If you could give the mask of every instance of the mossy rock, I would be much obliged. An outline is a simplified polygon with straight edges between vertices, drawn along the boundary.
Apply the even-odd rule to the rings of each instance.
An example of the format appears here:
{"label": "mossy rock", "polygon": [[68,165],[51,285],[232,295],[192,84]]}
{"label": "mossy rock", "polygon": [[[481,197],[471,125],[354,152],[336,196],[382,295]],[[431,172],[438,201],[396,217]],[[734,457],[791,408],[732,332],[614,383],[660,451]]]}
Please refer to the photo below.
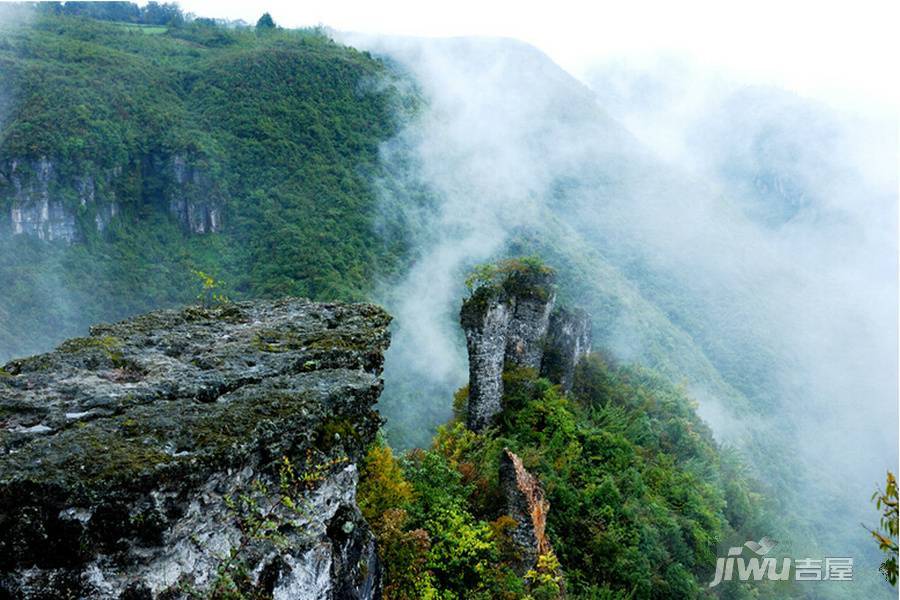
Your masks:
{"label": "mossy rock", "polygon": [[115,324],[94,326],[90,336],[68,340],[51,353],[5,364],[0,384],[0,570],[17,571],[33,568],[65,568],[91,560],[97,553],[121,553],[136,546],[158,543],[186,509],[182,503],[210,482],[246,468],[271,474],[282,457],[343,456],[355,461],[374,439],[381,422],[373,407],[381,390],[382,355],[388,344],[390,318],[381,308],[362,304],[320,304],[292,298],[272,301],[242,302],[220,307],[157,311]]}

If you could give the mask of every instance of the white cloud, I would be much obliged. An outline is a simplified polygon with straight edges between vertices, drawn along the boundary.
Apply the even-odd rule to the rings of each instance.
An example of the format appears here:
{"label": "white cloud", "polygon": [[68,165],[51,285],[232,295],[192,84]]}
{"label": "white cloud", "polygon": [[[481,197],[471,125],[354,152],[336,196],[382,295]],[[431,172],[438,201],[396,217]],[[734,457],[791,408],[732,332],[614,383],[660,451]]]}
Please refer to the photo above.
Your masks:
{"label": "white cloud", "polygon": [[418,0],[314,0],[253,3],[242,1],[184,0],[181,7],[202,16],[240,18],[253,23],[263,11],[269,11],[280,25],[294,27],[323,24],[338,30],[387,35],[446,36],[477,35],[513,37],[537,46],[573,75],[582,76],[590,66],[617,56],[654,56],[660,53],[683,55],[686,59],[723,69],[750,82],[775,84],[800,93],[851,105],[866,104],[893,111],[900,102],[900,78],[896,77],[900,47],[895,25],[900,21],[900,3],[889,0],[864,0],[852,3],[815,0],[736,2],[716,0],[587,2],[576,0],[545,2],[462,0],[451,2],[422,2]]}

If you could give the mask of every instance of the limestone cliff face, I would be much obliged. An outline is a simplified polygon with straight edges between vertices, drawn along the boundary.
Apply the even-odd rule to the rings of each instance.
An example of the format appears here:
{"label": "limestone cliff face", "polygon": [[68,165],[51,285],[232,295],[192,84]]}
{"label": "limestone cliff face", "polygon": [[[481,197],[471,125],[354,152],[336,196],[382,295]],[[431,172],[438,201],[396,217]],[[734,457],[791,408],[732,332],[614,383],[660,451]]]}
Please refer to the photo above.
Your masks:
{"label": "limestone cliff face", "polygon": [[[373,408],[381,389],[382,355],[388,344],[388,315],[372,305],[320,304],[293,299],[150,313],[118,324],[93,327],[90,337],[68,340],[52,353],[10,362],[0,370],[0,598],[184,598],[215,586],[223,565],[247,574],[241,584],[275,598],[368,599],[380,597],[380,568],[372,535],[356,505],[357,461],[381,424]],[[254,522],[274,521],[278,535],[254,535]],[[281,503],[286,484],[294,507]],[[286,473],[285,456],[294,470]]]}
{"label": "limestone cliff face", "polygon": [[576,367],[579,360],[590,352],[592,341],[591,320],[589,314],[579,309],[571,310],[558,306],[551,315],[541,366],[541,375],[560,384],[565,392],[571,391]]}
{"label": "limestone cliff face", "polygon": [[549,325],[549,317],[555,297],[552,287],[552,275],[546,275],[518,286],[493,285],[480,287],[464,302],[460,314],[462,326],[466,336],[469,359],[469,387],[468,428],[479,431],[490,425],[495,415],[501,410],[502,374],[506,363],[538,369],[541,361],[543,340]]}
{"label": "limestone cliff face", "polygon": [[222,228],[222,215],[224,204],[223,195],[206,170],[188,161],[184,155],[175,155],[171,160],[172,185],[167,193],[169,210],[189,232],[196,234],[219,232]]}
{"label": "limestone cliff face", "polygon": [[467,411],[468,427],[477,432],[491,425],[494,418],[502,409],[501,403],[503,390],[502,374],[506,365],[533,368],[568,391],[571,387],[575,366],[580,358],[591,350],[590,318],[582,311],[555,310],[556,294],[553,286],[554,276],[549,274],[531,274],[527,279],[508,280],[495,285],[486,285],[477,289],[463,303],[460,318],[466,337],[469,360],[469,398]]}
{"label": "limestone cliff face", "polygon": [[90,203],[92,207],[96,202],[95,187],[93,178],[80,178],[74,185],[77,201],[73,206],[63,200],[60,190],[60,184],[56,165],[45,157],[34,161],[12,160],[6,165],[0,178],[0,185],[4,190],[8,205],[8,223],[13,234],[27,234],[46,241],[61,240],[72,242],[78,238],[75,209],[76,205],[84,207]]}
{"label": "limestone cliff face", "polygon": [[[0,230],[5,229],[13,234],[26,234],[46,241],[62,240],[70,243],[79,241],[86,232],[84,227],[92,227],[101,233],[122,211],[122,203],[115,193],[116,184],[123,178],[123,169],[119,167],[103,171],[101,175],[86,173],[74,176],[61,176],[56,161],[45,157],[35,160],[12,159],[0,166],[0,206],[5,208],[6,214],[0,214]],[[222,231],[225,195],[217,185],[207,169],[184,155],[178,154],[168,157],[146,157],[141,171],[146,181],[155,182],[140,192],[175,217],[184,229],[196,235]]]}

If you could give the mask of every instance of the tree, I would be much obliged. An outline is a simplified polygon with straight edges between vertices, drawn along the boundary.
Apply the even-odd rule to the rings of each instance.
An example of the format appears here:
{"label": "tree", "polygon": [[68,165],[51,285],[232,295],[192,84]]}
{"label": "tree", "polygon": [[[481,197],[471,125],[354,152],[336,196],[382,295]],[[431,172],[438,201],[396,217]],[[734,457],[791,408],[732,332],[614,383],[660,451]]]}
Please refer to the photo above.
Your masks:
{"label": "tree", "polygon": [[895,476],[889,471],[886,477],[886,483],[884,491],[878,490],[874,493],[872,499],[876,501],[876,506],[882,513],[880,524],[881,532],[874,530],[869,530],[878,543],[880,548],[887,556],[883,562],[880,569],[886,580],[892,585],[896,585],[898,577],[898,488]]}
{"label": "tree", "polygon": [[276,26],[270,14],[267,12],[261,16],[257,22],[256,27],[258,30],[267,29],[274,29]]}
{"label": "tree", "polygon": [[142,10],[141,20],[144,24],[157,25],[177,26],[183,23],[183,16],[176,3],[165,3],[161,4],[153,0],[151,0]]}

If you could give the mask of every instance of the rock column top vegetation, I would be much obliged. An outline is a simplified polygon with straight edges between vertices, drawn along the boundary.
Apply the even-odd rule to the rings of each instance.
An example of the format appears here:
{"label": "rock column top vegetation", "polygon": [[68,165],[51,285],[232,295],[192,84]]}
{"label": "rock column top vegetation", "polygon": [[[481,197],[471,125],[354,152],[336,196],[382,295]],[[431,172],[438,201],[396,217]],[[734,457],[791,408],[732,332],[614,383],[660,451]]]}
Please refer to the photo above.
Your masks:
{"label": "rock column top vegetation", "polygon": [[471,430],[480,431],[492,424],[494,418],[502,409],[503,384],[502,375],[506,366],[531,368],[559,384],[567,391],[571,388],[575,366],[580,358],[591,351],[590,317],[582,311],[572,311],[556,308],[555,272],[534,258],[508,260],[476,269],[467,282],[472,292],[462,305],[460,319],[466,336],[469,361],[469,397],[467,409],[467,425]]}
{"label": "rock column top vegetation", "polygon": [[0,596],[21,598],[52,597],[129,598],[185,597],[238,590],[282,597],[379,597],[380,571],[371,534],[356,505],[357,461],[374,438],[381,422],[373,407],[383,386],[380,377],[390,318],[381,308],[365,304],[326,304],[294,299],[157,311],[115,324],[95,326],[88,337],[67,340],[53,352],[7,363],[0,371]]}

